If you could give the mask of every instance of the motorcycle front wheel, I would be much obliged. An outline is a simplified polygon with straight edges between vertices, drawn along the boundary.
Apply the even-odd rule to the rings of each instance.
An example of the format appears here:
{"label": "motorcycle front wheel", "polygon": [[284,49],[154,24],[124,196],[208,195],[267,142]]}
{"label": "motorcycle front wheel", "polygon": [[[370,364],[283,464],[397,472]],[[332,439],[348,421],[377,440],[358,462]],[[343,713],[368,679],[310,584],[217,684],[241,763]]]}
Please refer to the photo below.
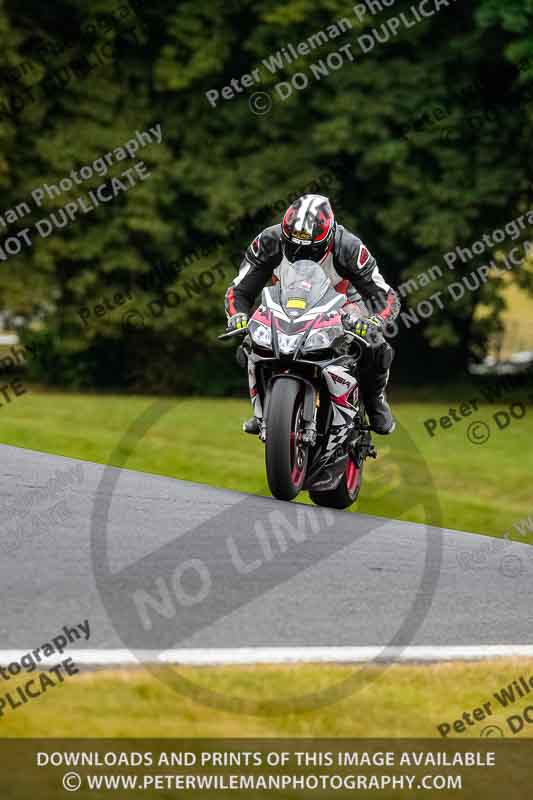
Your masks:
{"label": "motorcycle front wheel", "polygon": [[297,380],[280,378],[274,382],[269,402],[265,448],[265,456],[268,485],[273,496],[278,499],[288,501],[294,499],[302,488],[306,475],[308,456],[308,445],[302,445],[300,438],[303,422],[304,389]]}

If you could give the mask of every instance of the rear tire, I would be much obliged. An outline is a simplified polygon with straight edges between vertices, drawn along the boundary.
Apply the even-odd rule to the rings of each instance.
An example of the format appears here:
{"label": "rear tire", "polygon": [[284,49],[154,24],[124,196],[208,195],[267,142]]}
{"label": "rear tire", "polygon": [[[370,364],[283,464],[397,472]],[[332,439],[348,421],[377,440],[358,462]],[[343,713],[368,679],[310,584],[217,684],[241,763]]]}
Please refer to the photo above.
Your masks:
{"label": "rear tire", "polygon": [[308,457],[308,445],[300,446],[298,440],[298,434],[301,430],[304,395],[303,387],[296,380],[280,378],[274,382],[269,400],[265,452],[266,470],[269,487],[272,495],[278,499],[288,501],[294,499],[301,489],[305,479]]}
{"label": "rear tire", "polygon": [[358,467],[352,453],[350,453],[348,459],[345,471],[337,488],[333,490],[320,492],[318,491],[309,491],[310,498],[316,505],[339,509],[345,509],[352,505],[357,499],[362,484],[363,470],[363,462]]}

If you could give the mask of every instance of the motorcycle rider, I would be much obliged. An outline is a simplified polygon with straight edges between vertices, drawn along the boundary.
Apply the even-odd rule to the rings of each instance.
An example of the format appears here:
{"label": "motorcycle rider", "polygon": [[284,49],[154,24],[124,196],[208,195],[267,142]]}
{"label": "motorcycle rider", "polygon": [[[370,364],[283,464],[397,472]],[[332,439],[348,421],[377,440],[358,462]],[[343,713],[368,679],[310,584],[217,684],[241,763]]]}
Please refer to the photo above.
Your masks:
{"label": "motorcycle rider", "polygon": [[[383,336],[382,325],[397,318],[400,307],[399,296],[384,280],[373,257],[358,237],[336,222],[329,199],[323,195],[305,194],[289,206],[281,223],[267,228],[258,235],[247,249],[238,274],[226,292],[225,305],[229,331],[247,327],[251,309],[257,297],[269,280],[277,281],[281,264],[306,259],[319,263],[335,289],[348,297],[343,312],[343,326],[365,339],[368,345],[359,363],[358,369],[361,392],[372,430],[381,435],[392,433],[395,423],[384,394],[394,353]],[[242,426],[245,432],[255,434],[260,433],[260,421],[254,416]]]}

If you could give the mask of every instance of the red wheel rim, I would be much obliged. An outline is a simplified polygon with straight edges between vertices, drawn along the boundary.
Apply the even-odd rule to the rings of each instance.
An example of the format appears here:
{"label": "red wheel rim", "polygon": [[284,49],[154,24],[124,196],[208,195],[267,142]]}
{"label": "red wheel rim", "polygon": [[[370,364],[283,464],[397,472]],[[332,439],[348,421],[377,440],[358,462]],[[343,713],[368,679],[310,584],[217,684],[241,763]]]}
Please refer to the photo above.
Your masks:
{"label": "red wheel rim", "polygon": [[290,434],[291,450],[291,460],[292,464],[291,473],[291,479],[295,488],[300,488],[303,482],[305,466],[305,453],[300,453],[300,449],[298,439],[298,435],[300,431],[302,411],[302,404],[300,403],[295,416],[294,426],[295,430]]}
{"label": "red wheel rim", "polygon": [[350,455],[349,457],[345,472],[346,478],[347,491],[351,494],[354,492],[357,487],[359,481],[359,477],[360,469],[353,460],[353,459]]}
{"label": "red wheel rim", "polygon": [[303,467],[298,466],[298,455],[297,434],[293,432],[290,435],[292,451],[292,458],[293,464],[291,472],[291,479],[294,485],[299,487],[303,480],[304,472]]}

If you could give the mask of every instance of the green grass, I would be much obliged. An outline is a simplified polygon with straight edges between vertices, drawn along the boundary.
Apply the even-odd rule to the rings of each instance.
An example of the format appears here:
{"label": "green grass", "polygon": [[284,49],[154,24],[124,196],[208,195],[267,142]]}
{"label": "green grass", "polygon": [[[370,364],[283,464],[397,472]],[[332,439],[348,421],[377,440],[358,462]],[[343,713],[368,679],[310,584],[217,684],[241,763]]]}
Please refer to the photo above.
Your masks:
{"label": "green grass", "polygon": [[[477,722],[461,733],[450,733],[458,738],[477,737],[488,723],[505,728],[505,720],[531,703],[527,696],[505,709],[494,699],[493,694],[521,675],[528,679],[533,672],[533,659],[501,659],[479,663],[452,663],[436,665],[394,665],[384,669],[371,666],[308,665],[275,667],[235,667],[183,668],[178,673],[198,685],[234,699],[231,712],[201,704],[191,695],[178,693],[143,669],[86,673],[72,678],[19,708],[6,711],[0,722],[0,737],[77,737],[83,732],[83,737],[263,737],[267,736],[385,738],[394,737],[441,738],[437,726],[457,719],[488,701],[492,703],[492,714],[484,722]],[[246,715],[239,703],[239,696],[251,700],[268,700],[319,692],[355,676],[357,683],[337,702],[304,712],[273,715]],[[525,725],[519,736],[532,737],[533,725]],[[160,670],[169,680],[174,671],[170,667]]]}
{"label": "green grass", "polygon": [[[269,494],[265,476],[263,446],[257,439],[240,433],[241,422],[250,414],[247,399],[177,398],[162,402],[150,397],[59,393],[33,390],[0,409],[0,440],[7,444],[169,476],[219,487],[264,495]],[[427,418],[446,415],[450,406],[459,407],[461,400],[480,395],[471,388],[455,390],[455,400],[439,399],[436,390],[420,390],[418,401],[392,396],[394,410],[400,425],[392,437],[375,437],[379,459],[367,461],[363,490],[354,511],[420,522],[438,523],[440,518],[445,527],[499,536],[533,511],[528,477],[533,471],[533,449],[528,446],[533,436],[533,412],[529,408],[524,419],[513,421],[506,430],[497,430],[490,418],[499,407],[508,407],[508,401],[494,406],[482,405],[479,411],[430,438],[422,422]],[[475,419],[491,422],[492,438],[484,445],[471,444],[466,437],[467,424]],[[150,407],[156,408],[156,420],[141,436],[125,434],[137,418]],[[162,416],[157,410],[160,405],[168,410]]]}

